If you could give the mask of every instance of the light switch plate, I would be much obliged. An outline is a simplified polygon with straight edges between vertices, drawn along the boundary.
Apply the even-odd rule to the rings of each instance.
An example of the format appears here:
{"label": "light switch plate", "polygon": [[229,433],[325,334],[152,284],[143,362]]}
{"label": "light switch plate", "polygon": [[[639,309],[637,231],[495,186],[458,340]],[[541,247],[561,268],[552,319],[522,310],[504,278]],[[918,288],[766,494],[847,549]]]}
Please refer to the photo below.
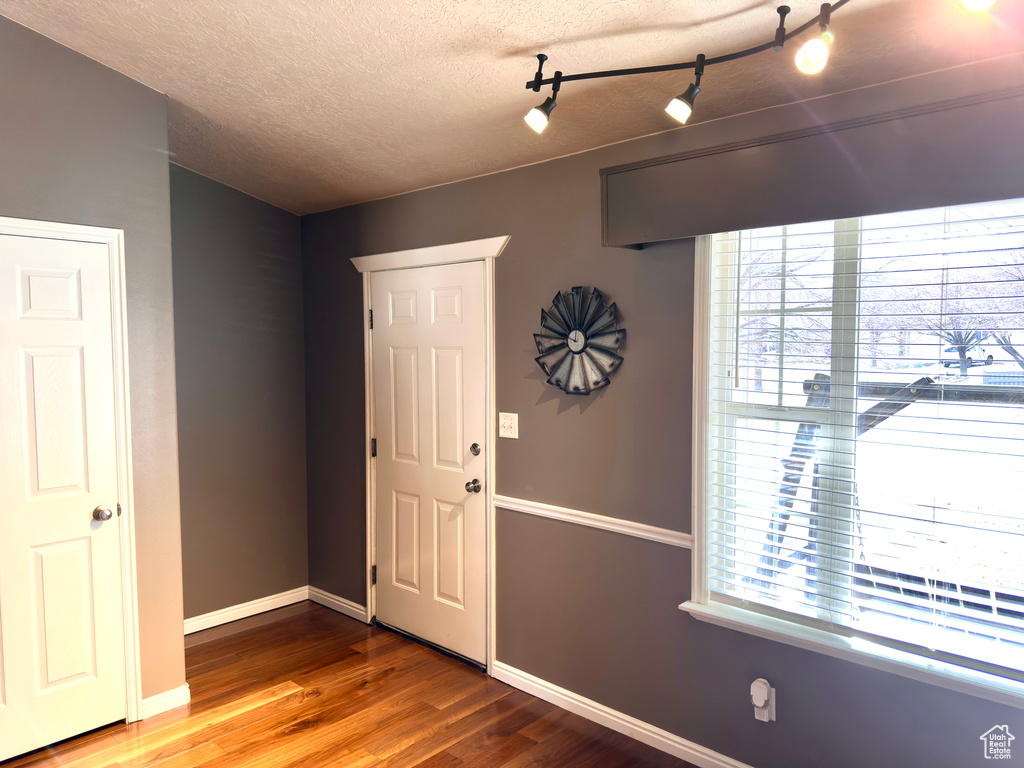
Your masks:
{"label": "light switch plate", "polygon": [[514,413],[499,413],[499,424],[498,437],[503,438],[518,439],[518,414]]}

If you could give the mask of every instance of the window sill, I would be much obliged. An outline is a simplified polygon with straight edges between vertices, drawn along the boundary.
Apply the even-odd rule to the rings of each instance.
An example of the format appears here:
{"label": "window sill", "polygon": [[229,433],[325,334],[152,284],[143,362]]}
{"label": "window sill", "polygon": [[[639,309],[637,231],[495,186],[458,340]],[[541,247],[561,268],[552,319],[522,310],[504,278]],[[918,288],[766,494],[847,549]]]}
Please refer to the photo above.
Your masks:
{"label": "window sill", "polygon": [[1024,710],[1024,684],[996,676],[921,657],[859,638],[847,637],[719,603],[704,604],[690,601],[680,604],[679,609],[709,623],[859,664]]}

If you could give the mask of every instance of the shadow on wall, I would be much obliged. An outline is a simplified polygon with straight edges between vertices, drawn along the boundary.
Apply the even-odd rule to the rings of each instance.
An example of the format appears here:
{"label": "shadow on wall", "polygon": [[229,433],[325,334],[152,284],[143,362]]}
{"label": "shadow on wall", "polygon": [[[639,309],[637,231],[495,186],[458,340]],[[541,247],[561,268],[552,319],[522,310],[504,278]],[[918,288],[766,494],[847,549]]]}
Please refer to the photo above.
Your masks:
{"label": "shadow on wall", "polygon": [[[557,401],[556,414],[561,414],[571,410],[574,406],[578,406],[580,415],[584,413],[607,393],[608,387],[601,388],[592,392],[588,395],[579,395],[567,394],[555,386],[547,383],[548,376],[537,366],[524,380],[534,380],[540,383],[543,387],[535,405],[540,405],[553,401]],[[526,353],[536,355],[536,351],[526,348]],[[614,381],[608,386],[614,386]]]}

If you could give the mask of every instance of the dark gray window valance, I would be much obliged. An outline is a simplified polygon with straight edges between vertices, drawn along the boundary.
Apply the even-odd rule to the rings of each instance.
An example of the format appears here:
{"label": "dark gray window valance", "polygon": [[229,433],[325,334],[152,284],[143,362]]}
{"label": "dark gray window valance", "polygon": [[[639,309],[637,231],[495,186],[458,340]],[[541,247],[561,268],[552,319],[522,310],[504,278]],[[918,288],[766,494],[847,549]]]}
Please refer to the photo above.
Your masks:
{"label": "dark gray window valance", "polygon": [[602,170],[603,242],[607,246],[629,247],[711,233],[1024,196],[1024,86],[1017,86],[748,140],[697,149],[676,155]]}

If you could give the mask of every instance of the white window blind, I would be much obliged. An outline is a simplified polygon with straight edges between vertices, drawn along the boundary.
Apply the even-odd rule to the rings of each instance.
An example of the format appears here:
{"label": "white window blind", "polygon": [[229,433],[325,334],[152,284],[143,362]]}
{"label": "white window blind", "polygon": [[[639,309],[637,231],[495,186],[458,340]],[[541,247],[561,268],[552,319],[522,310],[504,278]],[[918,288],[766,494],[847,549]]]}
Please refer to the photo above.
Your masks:
{"label": "white window blind", "polygon": [[705,492],[707,544],[705,577],[711,599],[1021,681],[1024,664],[1024,200],[727,233],[713,237]]}

